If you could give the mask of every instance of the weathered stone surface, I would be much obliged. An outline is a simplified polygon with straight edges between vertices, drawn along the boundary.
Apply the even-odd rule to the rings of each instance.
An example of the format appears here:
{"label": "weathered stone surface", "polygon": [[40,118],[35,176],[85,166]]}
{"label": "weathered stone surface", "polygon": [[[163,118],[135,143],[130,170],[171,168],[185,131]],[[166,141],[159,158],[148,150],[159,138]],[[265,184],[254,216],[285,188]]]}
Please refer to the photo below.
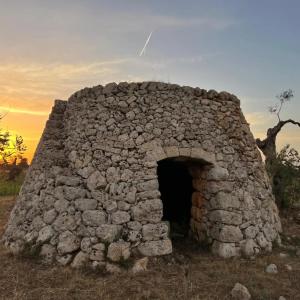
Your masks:
{"label": "weathered stone surface", "polygon": [[53,229],[50,225],[43,227],[39,232],[38,236],[37,241],[38,244],[42,244],[50,240],[54,234],[55,233]]}
{"label": "weathered stone surface", "polygon": [[235,243],[223,243],[215,240],[212,246],[212,252],[216,255],[224,258],[228,258],[232,257],[240,255],[239,254],[239,250],[235,245]]}
{"label": "weathered stone surface", "polygon": [[230,225],[240,225],[242,222],[242,215],[238,213],[221,210],[213,210],[209,215],[209,219],[214,222],[218,222]]}
{"label": "weathered stone surface", "polygon": [[106,243],[111,243],[119,239],[120,235],[121,235],[122,227],[119,225],[104,224],[99,226],[96,229],[96,234],[100,239],[102,241]]}
{"label": "weathered stone surface", "polygon": [[137,188],[139,192],[150,191],[157,190],[159,188],[158,183],[158,181],[156,180],[148,180],[150,181],[146,181],[141,183],[137,185]]}
{"label": "weathered stone surface", "polygon": [[101,261],[105,260],[105,244],[101,243],[99,243],[94,245],[93,244],[92,249],[89,258],[94,261]]}
{"label": "weathered stone surface", "polygon": [[76,226],[77,228],[76,222],[73,216],[69,215],[64,213],[64,214],[59,215],[53,224],[53,228],[57,231],[60,232],[68,230],[75,230]]}
{"label": "weathered stone surface", "polygon": [[113,225],[114,224],[121,224],[126,223],[130,221],[130,214],[128,212],[122,211],[116,211],[118,212],[114,212],[111,217]]}
{"label": "weathered stone surface", "polygon": [[98,189],[102,188],[106,186],[106,180],[104,176],[102,176],[102,174],[98,171],[96,171],[90,175],[87,180],[87,185],[88,189],[92,191]]}
{"label": "weathered stone surface", "polygon": [[59,264],[65,266],[71,262],[73,257],[73,255],[71,254],[66,254],[64,255],[60,255],[56,256],[56,260],[58,263]]}
{"label": "weathered stone surface", "polygon": [[265,271],[268,273],[273,274],[277,274],[278,272],[277,266],[274,264],[270,264],[266,267]]}
{"label": "weathered stone surface", "polygon": [[255,242],[253,239],[248,239],[243,243],[241,248],[242,252],[242,254],[246,257],[251,257],[259,253],[260,252],[260,248]]}
{"label": "weathered stone surface", "polygon": [[59,254],[61,255],[73,252],[80,248],[80,240],[76,235],[69,231],[65,231],[59,235],[59,240],[57,248]]}
{"label": "weathered stone surface", "polygon": [[147,200],[139,203],[135,206],[132,207],[132,210],[133,220],[140,221],[147,221],[151,222],[156,223],[160,221],[162,217],[162,201],[159,199],[155,199],[153,200]]}
{"label": "weathered stone surface", "polygon": [[97,200],[93,199],[89,199],[85,198],[87,199],[78,199],[75,201],[75,205],[76,209],[83,211],[89,210],[93,210],[97,208]]}
{"label": "weathered stone surface", "polygon": [[[273,242],[278,242],[280,238],[278,234],[282,230],[268,177],[248,125],[241,111],[239,101],[235,96],[225,92],[207,91],[202,89],[157,82],[116,83],[84,89],[73,94],[68,101],[56,101],[42,137],[34,159],[6,228],[3,238],[4,244],[16,254],[26,247],[51,245],[57,253],[56,259],[59,264],[69,264],[81,252],[76,261],[85,256],[87,265],[103,266],[108,258],[102,249],[93,246],[104,243],[107,249],[111,244],[126,241],[130,249],[139,248],[150,255],[162,255],[173,251],[167,227],[162,221],[164,197],[158,170],[164,159],[178,163],[189,172],[195,191],[191,199],[185,199],[191,206],[191,232],[194,238],[211,246],[219,256],[228,257],[240,255],[253,256],[259,251],[271,251]],[[183,188],[172,183],[174,188]]]}
{"label": "weathered stone surface", "polygon": [[157,224],[147,224],[142,227],[142,232],[143,238],[145,241],[162,239],[163,238],[167,238],[168,236],[169,230],[169,226],[165,223],[159,223]]}
{"label": "weathered stone surface", "polygon": [[43,221],[47,224],[52,224],[52,223],[55,219],[57,215],[57,213],[55,209],[51,209],[51,210],[45,212],[43,217]]}
{"label": "weathered stone surface", "polygon": [[247,300],[251,299],[251,295],[248,290],[245,286],[239,283],[236,283],[234,287],[231,292],[232,299],[239,300]]}
{"label": "weathered stone surface", "polygon": [[238,198],[230,193],[225,193],[227,192],[220,191],[216,196],[211,199],[210,203],[213,209],[224,209],[235,208],[239,208],[240,204],[240,202]]}
{"label": "weathered stone surface", "polygon": [[172,245],[171,240],[167,239],[163,240],[155,241],[148,241],[144,243],[141,243],[138,247],[139,252],[143,255],[146,256],[153,256],[170,254],[172,251]]}
{"label": "weathered stone surface", "polygon": [[88,261],[89,257],[87,256],[89,255],[84,252],[81,251],[77,253],[71,265],[72,268],[81,268],[85,266]]}
{"label": "weathered stone surface", "polygon": [[207,174],[207,180],[214,180],[218,181],[222,180],[226,180],[229,175],[229,173],[227,169],[219,167],[213,167]]}
{"label": "weathered stone surface", "polygon": [[97,210],[87,210],[82,213],[82,219],[84,224],[90,226],[98,226],[102,224],[106,223],[106,216],[105,212]]}
{"label": "weathered stone surface", "polygon": [[125,260],[129,258],[130,254],[130,244],[131,243],[119,241],[121,242],[115,242],[110,244],[108,248],[107,255],[108,258],[112,261],[117,262],[121,260]]}
{"label": "weathered stone surface", "polygon": [[222,242],[232,243],[233,242],[238,242],[242,240],[243,238],[243,236],[241,230],[240,231],[239,227],[234,226],[224,225],[220,231],[219,234],[216,235],[216,239]]}
{"label": "weathered stone surface", "polygon": [[76,177],[67,176],[59,175],[58,177],[57,175],[56,181],[56,185],[62,185],[73,186],[77,186],[79,185],[81,181],[80,178]]}
{"label": "weathered stone surface", "polygon": [[82,188],[74,187],[64,186],[63,191],[64,191],[62,196],[61,194],[60,197],[64,197],[68,200],[74,200],[78,198],[84,198],[86,194],[86,190]]}

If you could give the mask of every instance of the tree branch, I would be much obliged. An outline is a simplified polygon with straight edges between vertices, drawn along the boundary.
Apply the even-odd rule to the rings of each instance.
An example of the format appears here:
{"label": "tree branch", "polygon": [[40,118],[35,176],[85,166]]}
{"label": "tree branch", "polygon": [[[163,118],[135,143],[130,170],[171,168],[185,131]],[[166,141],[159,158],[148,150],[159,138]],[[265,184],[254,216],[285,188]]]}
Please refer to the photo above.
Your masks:
{"label": "tree branch", "polygon": [[[273,127],[268,129],[267,132],[267,136],[266,138],[262,140],[260,139],[256,139],[256,143],[260,150],[262,150],[265,155],[267,154],[265,152],[266,148],[269,148],[267,152],[269,152],[267,155],[269,154],[277,156],[276,155],[276,145],[275,145],[277,134],[279,133],[283,126],[289,123],[296,125],[300,127],[300,122],[296,121],[292,119],[289,119],[284,121],[280,121]],[[275,153],[270,153],[269,151],[274,152],[275,150]],[[266,159],[268,158],[267,156]]]}

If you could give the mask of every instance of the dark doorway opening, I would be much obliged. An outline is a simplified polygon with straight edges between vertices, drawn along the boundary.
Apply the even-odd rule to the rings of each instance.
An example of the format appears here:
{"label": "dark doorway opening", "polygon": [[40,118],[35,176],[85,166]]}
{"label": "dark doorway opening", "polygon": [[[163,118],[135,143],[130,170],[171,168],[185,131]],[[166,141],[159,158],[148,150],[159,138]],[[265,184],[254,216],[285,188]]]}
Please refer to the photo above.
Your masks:
{"label": "dark doorway opening", "polygon": [[191,214],[192,198],[192,194],[194,191],[192,183],[193,178],[190,174],[188,169],[187,164],[184,160],[176,159],[166,159],[158,162],[158,167],[157,171],[160,191],[163,204],[163,220],[170,222],[171,230],[171,238],[175,238],[186,237],[189,233]]}

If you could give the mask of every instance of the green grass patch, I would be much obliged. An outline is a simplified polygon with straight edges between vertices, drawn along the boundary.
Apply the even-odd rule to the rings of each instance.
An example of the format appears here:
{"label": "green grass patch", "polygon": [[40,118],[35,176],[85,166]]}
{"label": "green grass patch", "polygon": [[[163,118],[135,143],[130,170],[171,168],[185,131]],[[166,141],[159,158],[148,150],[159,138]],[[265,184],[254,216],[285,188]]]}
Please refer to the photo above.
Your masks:
{"label": "green grass patch", "polygon": [[0,177],[0,196],[13,196],[18,194],[24,180],[25,175],[23,174],[22,174],[15,179],[17,180],[11,181],[9,181],[5,178],[1,176]]}

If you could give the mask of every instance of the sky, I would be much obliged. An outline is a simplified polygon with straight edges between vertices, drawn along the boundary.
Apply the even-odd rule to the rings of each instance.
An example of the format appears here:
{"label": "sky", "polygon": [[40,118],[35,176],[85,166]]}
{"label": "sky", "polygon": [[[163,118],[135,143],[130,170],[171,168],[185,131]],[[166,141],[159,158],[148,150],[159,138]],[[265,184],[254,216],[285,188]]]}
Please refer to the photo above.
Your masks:
{"label": "sky", "polygon": [[[277,123],[276,117],[268,112],[268,107],[276,103],[276,95],[289,88],[293,90],[295,95],[294,99],[285,105],[281,117],[300,120],[300,20],[299,16],[300,0],[226,0],[221,1],[183,0],[112,0],[108,1],[96,0],[0,0],[0,112],[7,114],[1,122],[0,127],[22,135],[28,148],[26,155],[31,159],[55,99],[66,99],[76,91],[85,87],[111,82],[155,80],[221,91],[225,90],[238,96],[241,101],[241,106],[255,137],[264,137],[267,129]],[[300,151],[300,128],[288,124],[278,136],[278,149],[288,143]],[[153,33],[144,54],[139,55],[151,31]]]}

